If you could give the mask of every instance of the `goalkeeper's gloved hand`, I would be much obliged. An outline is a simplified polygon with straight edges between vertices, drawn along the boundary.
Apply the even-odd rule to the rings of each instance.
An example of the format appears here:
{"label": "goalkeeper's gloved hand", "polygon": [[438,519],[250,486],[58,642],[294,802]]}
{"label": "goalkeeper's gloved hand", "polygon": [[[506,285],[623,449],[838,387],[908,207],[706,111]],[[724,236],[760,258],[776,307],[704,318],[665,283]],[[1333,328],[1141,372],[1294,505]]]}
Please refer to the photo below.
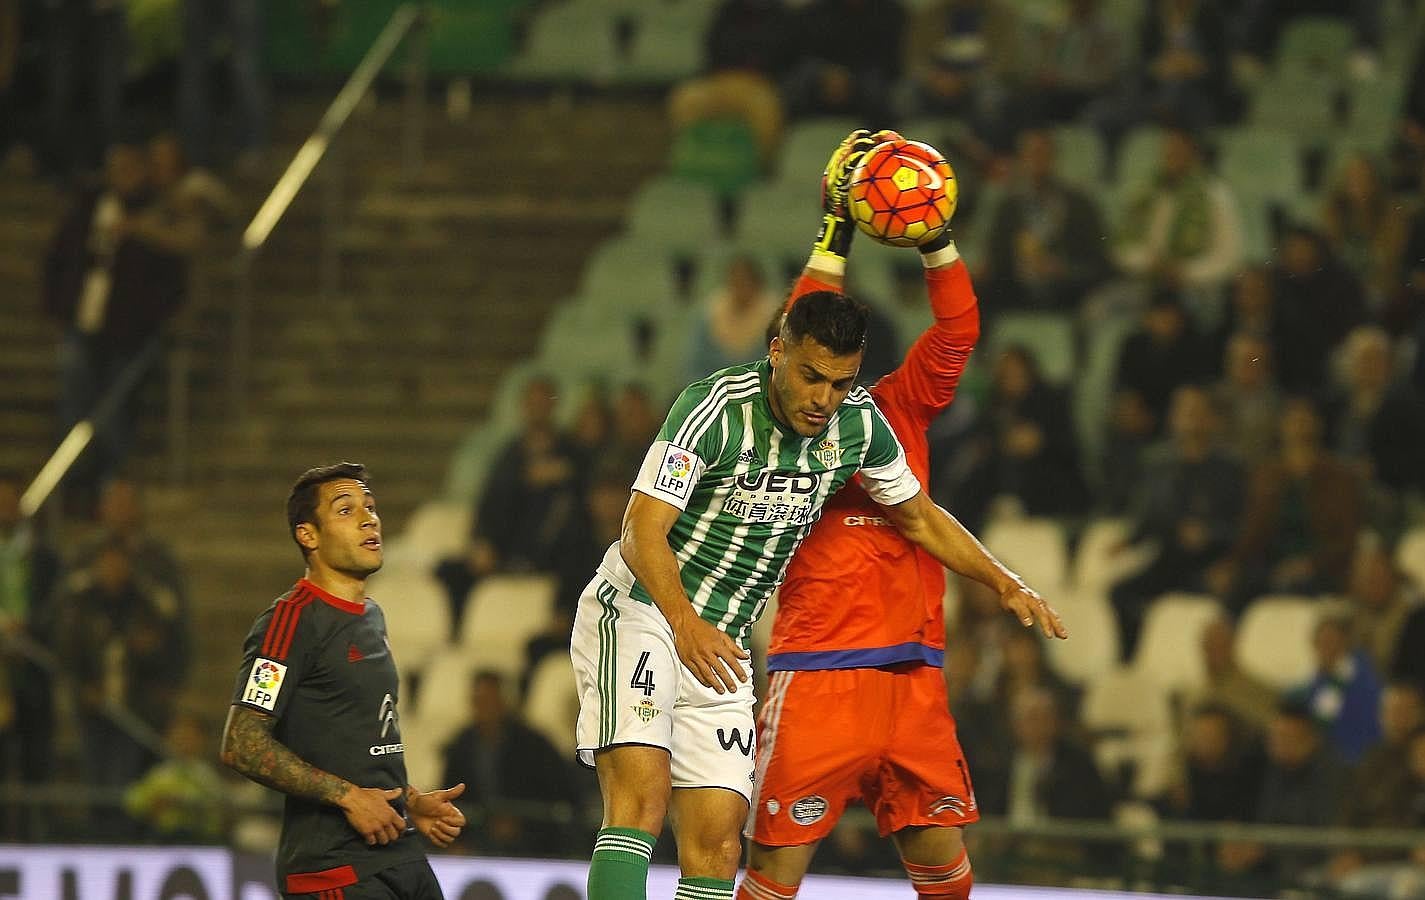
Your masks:
{"label": "goalkeeper's gloved hand", "polygon": [[843,268],[855,228],[850,220],[847,196],[852,174],[866,152],[884,141],[900,139],[900,134],[890,130],[883,130],[873,133],[865,129],[857,129],[849,134],[838,146],[831,156],[823,173],[821,187],[823,215],[821,228],[813,247],[813,257],[821,257],[835,268]]}

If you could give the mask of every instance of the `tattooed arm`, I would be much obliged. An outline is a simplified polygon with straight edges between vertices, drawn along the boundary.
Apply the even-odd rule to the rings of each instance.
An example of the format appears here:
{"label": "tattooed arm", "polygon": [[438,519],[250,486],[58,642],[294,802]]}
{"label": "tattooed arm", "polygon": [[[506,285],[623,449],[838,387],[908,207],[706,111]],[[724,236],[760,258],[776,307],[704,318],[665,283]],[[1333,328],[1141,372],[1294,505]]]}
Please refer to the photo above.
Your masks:
{"label": "tattooed arm", "polygon": [[253,781],[288,795],[339,807],[349,823],[370,844],[386,844],[398,838],[405,828],[405,820],[388,802],[402,795],[403,789],[362,788],[306,762],[274,737],[276,719],[245,706],[235,705],[230,708],[222,739],[221,758],[223,763]]}

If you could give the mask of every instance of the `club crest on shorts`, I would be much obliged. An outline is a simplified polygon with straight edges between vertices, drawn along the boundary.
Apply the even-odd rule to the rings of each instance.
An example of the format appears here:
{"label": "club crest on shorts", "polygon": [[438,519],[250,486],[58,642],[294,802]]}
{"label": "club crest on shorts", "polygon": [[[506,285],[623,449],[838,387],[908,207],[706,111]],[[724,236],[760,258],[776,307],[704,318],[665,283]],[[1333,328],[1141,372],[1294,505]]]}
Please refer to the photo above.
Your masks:
{"label": "club crest on shorts", "polygon": [[823,819],[828,809],[828,803],[826,799],[818,795],[810,795],[799,799],[792,804],[789,813],[793,821],[802,826],[809,826]]}
{"label": "club crest on shorts", "polygon": [[768,799],[765,805],[768,814],[775,816],[781,811],[781,803],[776,799]]}
{"label": "club crest on shorts", "polygon": [[649,723],[661,713],[655,702],[650,698],[645,697],[635,704],[631,708],[637,718],[645,725]]}

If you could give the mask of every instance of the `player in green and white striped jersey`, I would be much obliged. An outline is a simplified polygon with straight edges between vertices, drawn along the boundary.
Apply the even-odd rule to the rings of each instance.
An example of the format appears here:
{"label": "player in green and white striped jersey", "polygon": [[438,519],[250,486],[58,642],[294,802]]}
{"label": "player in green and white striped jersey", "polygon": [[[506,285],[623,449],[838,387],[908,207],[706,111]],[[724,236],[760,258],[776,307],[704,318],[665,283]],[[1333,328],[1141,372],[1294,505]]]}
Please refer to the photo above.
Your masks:
{"label": "player in green and white striped jersey", "polygon": [[[924,494],[894,433],[865,390],[854,386],[864,352],[867,308],[837,291],[815,291],[801,295],[785,316],[764,360],[718,372],[688,387],[676,402],[637,476],[621,533],[578,602],[571,652],[581,700],[576,735],[580,760],[597,769],[605,812],[590,867],[588,900],[642,900],[649,856],[667,813],[672,812],[682,874],[675,900],[731,900],[754,773],[753,694],[745,663],[747,634],[828,497],[859,472],[864,489],[902,533],[949,567],[991,584],[1013,580],[1022,587],[1021,621],[1046,620],[1053,612]],[[843,265],[850,224],[844,217],[844,189],[851,169],[879,137],[857,131],[838,147],[825,174],[827,216],[807,272]]]}

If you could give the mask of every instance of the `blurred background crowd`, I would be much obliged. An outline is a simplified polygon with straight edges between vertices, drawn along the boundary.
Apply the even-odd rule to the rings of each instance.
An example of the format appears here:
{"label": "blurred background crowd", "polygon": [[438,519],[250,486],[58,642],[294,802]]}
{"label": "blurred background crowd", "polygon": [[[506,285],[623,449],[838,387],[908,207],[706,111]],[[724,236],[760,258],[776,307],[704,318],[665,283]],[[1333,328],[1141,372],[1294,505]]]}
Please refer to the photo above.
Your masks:
{"label": "blurred background crowd", "polygon": [[[1410,0],[588,0],[432,2],[348,123],[265,247],[248,221],[397,4],[351,0],[0,0],[0,273],[10,280],[0,318],[0,605],[7,641],[0,677],[0,835],[15,839],[271,841],[271,817],[212,765],[244,624],[297,574],[277,510],[288,481],[311,463],[349,456],[368,463],[386,514],[388,568],[373,582],[404,677],[403,724],[414,782],[468,782],[467,853],[583,855],[593,780],[572,766],[573,690],[567,654],[574,601],[618,527],[631,480],[670,400],[688,380],[765,353],[765,329],[814,236],[817,180],[828,152],[852,127],[893,127],[942,149],[960,177],[954,232],[980,297],[984,334],[955,404],[933,428],[932,494],[1061,609],[1074,637],[1060,648],[1014,628],[978,588],[951,578],[947,682],[984,815],[976,867],[1000,880],[1143,879],[1229,894],[1298,888],[1356,896],[1425,896],[1425,840],[1304,846],[1264,839],[1076,840],[1039,826],[1064,818],[1135,826],[1176,821],[1425,829],[1425,9]],[[875,314],[863,379],[886,373],[929,319],[917,258],[859,239],[849,262],[849,287]],[[819,867],[854,872],[897,869],[891,850],[853,818],[821,852]],[[63,435],[88,418],[99,428],[39,512],[22,499]],[[91,789],[56,808],[42,786],[77,782]]]}

